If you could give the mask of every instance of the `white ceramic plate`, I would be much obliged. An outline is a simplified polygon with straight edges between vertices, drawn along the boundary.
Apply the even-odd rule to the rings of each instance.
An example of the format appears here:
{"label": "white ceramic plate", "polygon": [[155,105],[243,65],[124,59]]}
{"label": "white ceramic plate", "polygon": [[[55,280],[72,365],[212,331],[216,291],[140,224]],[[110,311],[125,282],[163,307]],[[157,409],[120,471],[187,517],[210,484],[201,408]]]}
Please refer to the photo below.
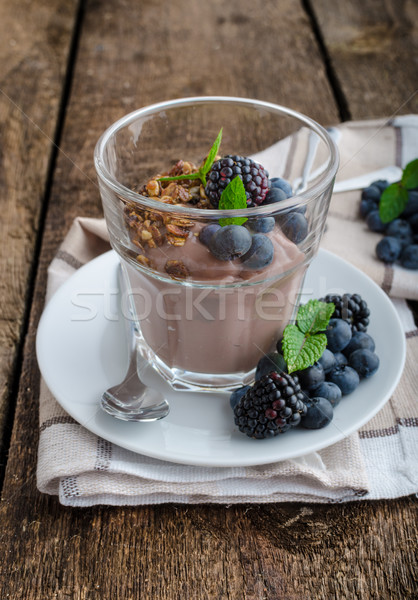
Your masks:
{"label": "white ceramic plate", "polygon": [[118,421],[101,411],[98,404],[103,390],[122,380],[128,362],[124,330],[118,311],[117,255],[112,251],[101,256],[77,271],[55,294],[44,311],[37,333],[37,356],[41,372],[49,388],[63,408],[84,427],[107,440],[132,451],[156,458],[185,464],[227,467],[265,464],[304,455],[335,443],[359,428],[374,416],[389,398],[398,383],[405,361],[405,339],[399,319],[391,302],[378,286],[360,271],[331,253],[321,250],[309,268],[304,287],[303,302],[313,297],[319,298],[329,292],[359,292],[371,308],[370,334],[374,337],[381,364],[376,376],[362,382],[354,393],[342,399],[329,426],[315,431],[296,429],[268,440],[253,440],[240,433],[235,426],[227,395],[174,392],[150,369],[145,378],[165,391],[171,406],[170,415],[163,420],[145,423],[134,423]]}

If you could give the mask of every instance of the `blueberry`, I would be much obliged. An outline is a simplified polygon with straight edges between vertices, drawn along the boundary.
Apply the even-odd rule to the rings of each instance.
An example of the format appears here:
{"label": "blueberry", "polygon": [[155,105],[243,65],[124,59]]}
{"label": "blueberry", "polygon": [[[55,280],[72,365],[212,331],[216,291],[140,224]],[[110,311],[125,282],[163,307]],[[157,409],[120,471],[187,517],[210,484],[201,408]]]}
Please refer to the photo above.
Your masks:
{"label": "blueberry", "polygon": [[338,368],[342,366],[348,365],[348,360],[346,356],[341,352],[336,352],[334,353],[335,363],[335,368]]}
{"label": "blueberry", "polygon": [[408,192],[408,201],[406,206],[401,216],[403,218],[408,218],[418,213],[418,190],[411,190],[409,191]]}
{"label": "blueberry", "polygon": [[280,353],[276,352],[272,352],[262,357],[259,361],[257,365],[255,376],[255,380],[258,381],[262,377],[269,374],[273,371],[279,372],[287,372],[287,366],[285,361],[283,357]]}
{"label": "blueberry", "polygon": [[237,404],[250,388],[251,387],[247,385],[237,389],[233,391],[229,399],[232,410],[234,410]]}
{"label": "blueberry", "polygon": [[365,218],[371,211],[376,210],[377,210],[377,204],[374,200],[366,198],[367,199],[362,199],[360,203],[360,214]]}
{"label": "blueberry", "polygon": [[325,379],[325,375],[324,370],[321,364],[317,362],[313,365],[303,370],[296,372],[302,389],[308,391],[313,389],[319,386]]}
{"label": "blueberry", "polygon": [[308,222],[305,216],[298,212],[291,212],[278,216],[277,220],[282,230],[286,237],[296,244],[298,244],[304,240],[308,233]]}
{"label": "blueberry", "polygon": [[384,262],[390,264],[395,262],[399,257],[401,253],[403,245],[401,240],[395,237],[386,236],[377,243],[376,248],[376,254],[379,259]]}
{"label": "blueberry", "polygon": [[274,217],[261,217],[249,220],[247,224],[252,231],[258,233],[267,233],[273,230],[275,225],[275,221]]}
{"label": "blueberry", "polygon": [[366,221],[369,228],[371,230],[375,232],[383,233],[386,229],[386,224],[383,223],[380,218],[379,211],[379,210],[375,209],[377,210],[372,210],[367,216]]}
{"label": "blueberry", "polygon": [[322,383],[317,387],[313,390],[312,395],[316,397],[321,397],[327,399],[331,404],[334,407],[338,405],[342,397],[342,393],[340,388],[336,384],[331,382],[326,381]]}
{"label": "blueberry", "polygon": [[212,223],[204,227],[200,232],[199,237],[199,241],[205,245],[208,246],[210,240],[216,231],[218,231],[221,227],[220,225],[216,223]]}
{"label": "blueberry", "polygon": [[389,184],[388,180],[378,180],[371,183],[371,186],[377,187],[382,193],[389,185]]}
{"label": "blueberry", "polygon": [[318,361],[318,363],[322,365],[325,374],[329,373],[336,365],[336,360],[334,355],[330,350],[326,348]]}
{"label": "blueberry", "polygon": [[250,233],[246,228],[239,225],[226,225],[228,226],[222,227],[213,234],[209,241],[209,248],[214,256],[220,260],[231,260],[242,256],[251,248],[252,238]]}
{"label": "blueberry", "polygon": [[355,332],[352,337],[349,343],[344,350],[344,355],[349,356],[353,352],[360,349],[366,349],[374,352],[375,348],[375,343],[373,339],[369,334],[362,332]]}
{"label": "blueberry", "polygon": [[377,203],[380,199],[381,193],[382,193],[380,189],[377,185],[371,184],[371,185],[364,189],[362,192],[361,198],[364,199],[372,200]]}
{"label": "blueberry", "polygon": [[418,269],[418,244],[412,244],[405,247],[402,252],[400,259],[401,265],[405,268],[414,270]]}
{"label": "blueberry", "polygon": [[414,215],[410,216],[408,220],[412,230],[414,233],[418,233],[418,213]]}
{"label": "blueberry", "polygon": [[273,189],[279,189],[285,192],[286,196],[286,198],[290,198],[293,194],[293,192],[292,187],[288,181],[284,179],[279,177],[275,177],[270,180],[272,190]]}
{"label": "blueberry", "polygon": [[388,224],[385,234],[386,236],[398,238],[407,245],[411,243],[412,239],[412,229],[408,221],[401,219],[396,219]]}
{"label": "blueberry", "polygon": [[367,378],[372,376],[377,371],[380,362],[378,356],[373,352],[367,349],[358,349],[351,353],[349,359],[349,364],[358,374],[360,378]]}
{"label": "blueberry", "polygon": [[333,420],[333,408],[331,404],[327,399],[320,397],[315,397],[306,401],[307,410],[306,415],[301,418],[301,426],[307,429],[319,429],[328,425]]}
{"label": "blueberry", "polygon": [[333,370],[328,376],[328,380],[335,384],[339,387],[341,391],[343,396],[352,393],[358,386],[360,381],[358,373],[350,366],[342,366]]}
{"label": "blueberry", "polygon": [[350,324],[342,319],[332,318],[329,323],[325,332],[327,339],[327,345],[328,349],[332,352],[340,352],[347,346],[351,339],[352,335],[352,330]]}
{"label": "blueberry", "polygon": [[291,209],[291,212],[299,213],[303,215],[305,215],[307,210],[307,206],[305,205],[300,205]]}
{"label": "blueberry", "polygon": [[267,193],[265,198],[263,202],[263,205],[267,205],[271,204],[285,200],[289,196],[287,196],[285,191],[281,189],[274,187],[272,187]]}
{"label": "blueberry", "polygon": [[261,269],[267,266],[272,262],[274,253],[274,248],[270,239],[266,236],[260,233],[256,233],[252,238],[252,242],[249,249],[242,258],[243,265],[247,268],[256,270]]}

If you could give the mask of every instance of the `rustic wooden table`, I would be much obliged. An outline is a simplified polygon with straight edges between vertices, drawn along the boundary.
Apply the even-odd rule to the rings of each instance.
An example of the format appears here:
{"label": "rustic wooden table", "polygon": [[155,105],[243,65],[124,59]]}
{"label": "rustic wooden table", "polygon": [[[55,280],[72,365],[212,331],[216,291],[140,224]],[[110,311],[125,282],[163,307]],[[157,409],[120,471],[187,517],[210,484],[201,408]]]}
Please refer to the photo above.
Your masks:
{"label": "rustic wooden table", "polygon": [[345,120],[418,112],[417,73],[418,4],[396,0],[282,0],[275,2],[256,0],[100,0],[0,1],[0,165],[1,213],[0,426],[2,503],[0,510],[0,600],[41,599],[216,599],[417,598],[414,575],[416,563],[415,498],[336,505],[275,504],[240,506],[204,506],[163,505],[154,507],[70,509],[61,507],[56,499],[38,494],[35,482],[37,446],[39,374],[34,351],[36,328],[43,306],[47,266],[75,216],[101,216],[101,207],[92,158],[94,144],[103,130],[123,114],[153,102],[176,97],[211,94],[252,97],[288,105],[327,126]]}

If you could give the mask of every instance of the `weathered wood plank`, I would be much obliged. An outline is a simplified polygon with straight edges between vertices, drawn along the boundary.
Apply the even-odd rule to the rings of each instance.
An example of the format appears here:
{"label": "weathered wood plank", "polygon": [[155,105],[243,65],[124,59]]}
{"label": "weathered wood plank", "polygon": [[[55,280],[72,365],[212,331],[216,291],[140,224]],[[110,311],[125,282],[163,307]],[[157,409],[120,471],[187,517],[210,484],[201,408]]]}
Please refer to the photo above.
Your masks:
{"label": "weathered wood plank", "polygon": [[335,122],[338,114],[306,16],[292,0],[269,4],[258,0],[194,2],[179,0],[175,2],[122,0],[90,1],[87,6],[71,99],[48,212],[24,358],[17,409],[0,514],[0,547],[5,549],[0,564],[0,597],[30,600],[49,598],[82,600],[156,598],[298,599],[303,598],[413,598],[413,500],[337,506],[282,505],[217,507],[174,505],[132,508],[65,509],[54,499],[39,495],[35,489],[37,401],[39,377],[34,356],[36,327],[43,305],[46,268],[71,221],[78,214],[93,216],[101,213],[92,160],[93,146],[100,132],[116,118],[138,106],[171,97],[198,94],[236,94],[280,102],[306,112],[324,124]]}
{"label": "weathered wood plank", "polygon": [[340,87],[346,100],[352,119],[373,118],[418,112],[418,67],[416,58],[418,54],[418,3],[401,0],[379,0],[375,1],[353,0],[346,2],[331,2],[327,0],[305,0],[311,6],[317,21],[324,44]]}
{"label": "weathered wood plank", "polygon": [[45,191],[48,168],[52,150],[52,139],[55,133],[72,34],[77,11],[77,0],[49,2],[45,0],[37,2],[3,2],[0,7],[0,193],[0,269],[1,273],[0,288],[1,313],[0,322],[0,448],[10,397],[10,389],[27,299],[28,287]]}

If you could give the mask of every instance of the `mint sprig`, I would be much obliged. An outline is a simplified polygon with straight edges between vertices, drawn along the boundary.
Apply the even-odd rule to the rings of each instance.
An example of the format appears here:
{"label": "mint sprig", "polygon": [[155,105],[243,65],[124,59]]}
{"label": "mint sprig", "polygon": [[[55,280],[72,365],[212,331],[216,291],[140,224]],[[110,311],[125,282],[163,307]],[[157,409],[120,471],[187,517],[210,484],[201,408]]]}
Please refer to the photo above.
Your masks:
{"label": "mint sprig", "polygon": [[288,324],[284,331],[282,345],[283,355],[288,367],[288,372],[291,373],[298,370],[302,370],[312,365],[322,356],[327,344],[327,339],[325,333],[319,333],[326,330],[330,319],[335,309],[335,305],[331,303],[322,302],[318,300],[310,300],[307,304],[300,306],[297,315],[296,324]]}
{"label": "mint sprig", "polygon": [[395,219],[402,213],[406,206],[408,201],[408,191],[418,187],[418,159],[415,159],[406,165],[400,182],[394,183],[387,187],[382,193],[379,204],[379,214],[383,223],[387,223]]}
{"label": "mint sprig", "polygon": [[206,178],[207,173],[209,172],[218,153],[220,146],[222,138],[222,134],[223,128],[221,128],[216,139],[209,152],[204,164],[200,167],[196,173],[185,174],[176,176],[168,177],[164,177],[158,178],[158,181],[165,182],[181,180],[185,180],[200,179],[201,182],[205,187],[207,183]]}
{"label": "mint sprig", "polygon": [[[218,208],[221,210],[226,210],[243,209],[247,208],[247,199],[244,185],[240,177],[236,176],[227,186],[223,191],[220,198]],[[241,225],[248,220],[246,217],[233,217],[231,218],[223,218],[219,219],[219,223],[222,227],[228,225],[234,224],[235,225]]]}

